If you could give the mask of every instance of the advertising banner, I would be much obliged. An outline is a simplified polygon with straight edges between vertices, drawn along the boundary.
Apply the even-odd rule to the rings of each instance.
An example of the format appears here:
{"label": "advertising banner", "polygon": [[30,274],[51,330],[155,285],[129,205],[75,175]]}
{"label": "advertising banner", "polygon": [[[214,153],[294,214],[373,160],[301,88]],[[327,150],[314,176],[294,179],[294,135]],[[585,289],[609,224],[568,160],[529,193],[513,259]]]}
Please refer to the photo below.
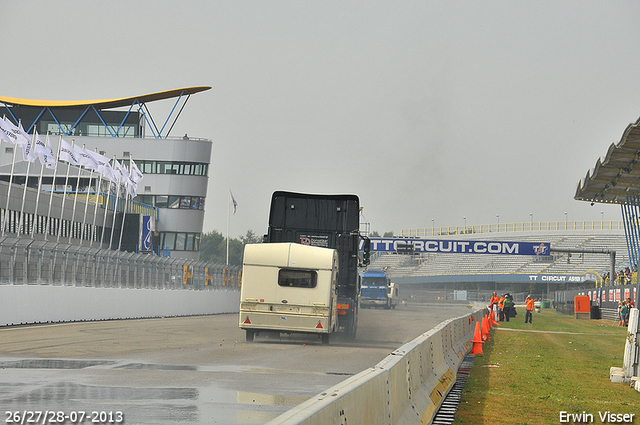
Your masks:
{"label": "advertising banner", "polygon": [[[407,245],[411,247],[411,251],[415,253],[441,253],[474,254],[515,255],[546,256],[550,256],[550,243],[546,242],[518,242],[496,241],[478,241],[422,239],[386,238],[371,238],[371,252],[397,252],[399,246],[406,249]],[[360,240],[360,249],[363,249],[364,241]]]}
{"label": "advertising banner", "polygon": [[152,251],[152,235],[155,228],[153,218],[149,216],[140,215],[140,225],[141,229],[140,234],[139,248],[141,252]]}

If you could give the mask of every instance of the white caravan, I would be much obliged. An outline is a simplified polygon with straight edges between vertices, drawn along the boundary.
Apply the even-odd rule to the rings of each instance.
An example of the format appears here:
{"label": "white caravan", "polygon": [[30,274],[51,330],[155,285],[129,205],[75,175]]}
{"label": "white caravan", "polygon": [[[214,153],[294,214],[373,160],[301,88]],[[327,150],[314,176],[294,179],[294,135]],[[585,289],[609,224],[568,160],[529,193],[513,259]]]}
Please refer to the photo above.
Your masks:
{"label": "white caravan", "polygon": [[253,341],[254,335],[262,331],[270,331],[290,333],[301,332],[321,335],[323,344],[329,344],[329,335],[337,330],[337,291],[338,259],[337,250],[294,243],[264,243],[246,245],[244,252],[239,321],[240,328],[245,329],[247,342]]}

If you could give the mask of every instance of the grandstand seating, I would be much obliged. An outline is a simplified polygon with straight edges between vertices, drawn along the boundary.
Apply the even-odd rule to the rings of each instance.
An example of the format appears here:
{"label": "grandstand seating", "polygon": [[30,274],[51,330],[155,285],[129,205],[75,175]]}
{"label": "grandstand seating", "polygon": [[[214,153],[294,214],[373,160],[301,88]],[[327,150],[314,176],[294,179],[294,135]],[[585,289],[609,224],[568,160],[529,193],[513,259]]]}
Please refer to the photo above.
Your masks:
{"label": "grandstand seating", "polygon": [[[581,275],[587,272],[596,272],[600,274],[610,270],[610,260],[607,255],[587,253],[581,254],[554,253],[549,257],[541,257],[509,255],[457,254],[446,253],[406,255],[384,253],[377,256],[370,266],[372,268],[386,268],[391,277],[481,274],[564,274]],[[616,250],[616,271],[630,265],[624,232],[618,230],[592,231],[567,231],[500,233],[487,233],[439,239],[464,240],[543,242],[549,242],[552,248],[573,248],[595,250]]]}

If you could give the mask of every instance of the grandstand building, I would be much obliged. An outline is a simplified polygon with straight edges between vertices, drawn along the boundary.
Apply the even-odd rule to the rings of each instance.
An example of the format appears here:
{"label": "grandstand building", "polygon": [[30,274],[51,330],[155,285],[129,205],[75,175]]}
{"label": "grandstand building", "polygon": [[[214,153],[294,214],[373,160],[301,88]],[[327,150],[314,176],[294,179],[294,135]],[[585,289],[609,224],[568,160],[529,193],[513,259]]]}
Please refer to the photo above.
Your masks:
{"label": "grandstand building", "polygon": [[[403,254],[391,253],[379,253],[373,257],[370,267],[376,269],[385,268],[393,281],[401,285],[402,298],[418,297],[429,300],[452,300],[456,291],[465,291],[467,299],[487,302],[493,292],[517,294],[520,298],[532,293],[539,298],[552,299],[555,290],[596,285],[611,269],[611,256],[604,253],[578,253],[556,252],[553,250],[616,251],[616,270],[631,266],[622,222],[600,222],[586,230],[582,221],[554,230],[515,231],[516,227],[510,231],[465,233],[433,237],[438,240],[543,242],[551,244],[551,255],[547,256],[438,253]],[[409,242],[418,235],[405,239]]]}
{"label": "grandstand building", "polygon": [[[211,88],[209,87],[193,87],[124,98],[89,101],[55,101],[20,99],[0,96],[0,111],[16,125],[19,121],[30,135],[35,128],[43,139],[47,133],[55,151],[60,139],[116,159],[128,168],[131,157],[144,176],[133,203],[126,208],[127,218],[124,237],[131,240],[126,250],[137,249],[137,217],[130,217],[129,212],[153,216],[155,223],[153,230],[153,250],[176,257],[195,260],[199,259],[200,237],[202,232],[212,144],[211,140],[189,136],[169,137],[170,132],[191,95]],[[117,206],[113,200],[115,193],[108,197],[106,192],[115,190],[104,181],[98,188],[98,175],[75,167],[68,172],[65,164],[60,162],[54,178],[54,171],[43,168],[42,184],[39,185],[40,164],[33,165],[27,174],[28,164],[21,160],[21,153],[14,157],[14,149],[21,149],[3,142],[0,148],[0,182],[8,188],[0,190],[0,206],[8,234],[30,235],[35,239],[44,239],[44,222],[50,214],[51,223],[47,224],[47,236],[50,240],[55,229],[60,229],[64,239],[68,239],[71,244],[84,245],[99,243],[101,234],[121,234],[122,215],[125,211],[124,201]],[[158,126],[150,114],[147,104],[159,100],[173,100],[175,104],[165,122]],[[47,203],[37,202],[39,186],[46,192],[55,191],[52,209]],[[14,158],[13,182],[23,186],[10,191],[8,183]],[[100,206],[94,218],[93,204],[97,193]],[[79,195],[62,200],[64,191]],[[103,247],[109,247],[109,238],[102,238]],[[10,193],[9,208],[5,211],[5,201]],[[115,209],[119,220],[112,219]],[[17,228],[23,221],[21,233]],[[24,216],[20,219],[20,211],[24,211]],[[111,242],[112,249],[119,247]]]}

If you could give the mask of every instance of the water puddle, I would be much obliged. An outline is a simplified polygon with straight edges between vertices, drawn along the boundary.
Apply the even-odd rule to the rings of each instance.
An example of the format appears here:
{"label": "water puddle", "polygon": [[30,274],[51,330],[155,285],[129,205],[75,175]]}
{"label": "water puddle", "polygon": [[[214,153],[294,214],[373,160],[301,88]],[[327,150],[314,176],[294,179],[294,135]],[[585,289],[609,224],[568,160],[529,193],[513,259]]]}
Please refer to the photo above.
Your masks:
{"label": "water puddle", "polygon": [[117,362],[101,360],[76,360],[54,359],[22,359],[24,360],[0,361],[0,368],[5,369],[82,369],[90,367],[110,365],[116,364]]}

